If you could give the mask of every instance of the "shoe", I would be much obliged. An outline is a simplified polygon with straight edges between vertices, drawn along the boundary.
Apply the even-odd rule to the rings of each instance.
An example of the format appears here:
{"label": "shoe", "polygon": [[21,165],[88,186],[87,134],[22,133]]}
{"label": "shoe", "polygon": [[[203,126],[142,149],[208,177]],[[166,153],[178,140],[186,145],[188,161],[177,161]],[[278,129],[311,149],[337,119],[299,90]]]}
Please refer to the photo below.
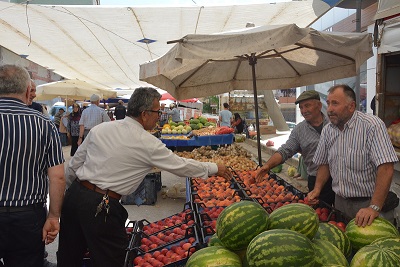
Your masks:
{"label": "shoe", "polygon": [[49,262],[46,258],[45,260],[44,258],[43,267],[57,267],[57,264]]}

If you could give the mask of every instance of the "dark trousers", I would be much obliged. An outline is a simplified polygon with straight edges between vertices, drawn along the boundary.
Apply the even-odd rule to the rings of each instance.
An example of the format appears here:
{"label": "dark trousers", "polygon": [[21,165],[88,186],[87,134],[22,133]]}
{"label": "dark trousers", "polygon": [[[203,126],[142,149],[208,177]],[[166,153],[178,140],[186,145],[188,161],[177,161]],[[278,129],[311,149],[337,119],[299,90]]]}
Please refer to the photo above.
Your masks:
{"label": "dark trousers", "polygon": [[[335,200],[335,194],[332,189],[332,179],[330,176],[328,180],[322,189],[320,194],[319,199],[323,201],[331,206],[334,204]],[[314,189],[316,180],[316,176],[310,176],[309,174],[308,179],[308,185],[309,191],[312,191]]]}
{"label": "dark trousers", "polygon": [[13,211],[11,207],[11,211],[6,211],[4,207],[0,207],[0,259],[3,259],[4,265],[2,265],[0,261],[0,266],[11,267],[42,267],[44,259],[44,243],[42,240],[42,231],[46,216],[46,208],[43,203],[40,205],[30,205],[27,211]]}
{"label": "dark trousers", "polygon": [[78,148],[78,143],[77,145],[79,137],[80,136],[71,136],[71,147],[70,156],[74,156],[75,153]]}
{"label": "dark trousers", "polygon": [[105,221],[105,211],[103,211],[95,217],[96,209],[102,199],[103,195],[94,191],[88,189],[80,184],[75,180],[66,192],[63,204],[60,223],[59,246],[57,256],[57,267],[81,267],[84,253],[89,248],[91,266],[98,267],[123,266],[129,240],[126,233],[125,225],[128,214],[124,207],[120,204],[118,200],[111,198],[109,202],[110,207],[108,216]]}

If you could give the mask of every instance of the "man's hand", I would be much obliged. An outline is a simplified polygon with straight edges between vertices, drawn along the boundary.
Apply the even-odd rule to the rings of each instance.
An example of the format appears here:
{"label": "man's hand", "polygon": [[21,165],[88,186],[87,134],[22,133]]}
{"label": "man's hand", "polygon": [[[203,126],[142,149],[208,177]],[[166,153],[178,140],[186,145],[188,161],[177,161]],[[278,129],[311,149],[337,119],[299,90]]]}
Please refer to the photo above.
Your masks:
{"label": "man's hand", "polygon": [[261,182],[264,178],[265,175],[269,173],[270,169],[269,166],[265,165],[263,166],[259,169],[257,171],[255,179],[257,183]]}
{"label": "man's hand", "polygon": [[77,144],[79,147],[82,143],[82,138],[79,138]]}
{"label": "man's hand", "polygon": [[367,225],[371,225],[375,218],[376,218],[379,216],[379,212],[378,212],[373,209],[369,207],[365,208],[363,208],[358,211],[355,218],[355,224],[360,227],[360,226],[364,227]]}
{"label": "man's hand", "polygon": [[51,243],[54,241],[58,234],[60,229],[59,218],[47,218],[43,227],[42,234],[42,241],[44,241],[46,245]]}
{"label": "man's hand", "polygon": [[308,193],[305,201],[307,204],[314,205],[319,203],[319,198],[318,200],[320,193],[320,191],[315,189],[313,190]]}
{"label": "man's hand", "polygon": [[228,181],[230,181],[232,177],[232,173],[231,172],[225,165],[221,164],[217,164],[218,168],[218,171],[216,175],[219,176],[223,177]]}

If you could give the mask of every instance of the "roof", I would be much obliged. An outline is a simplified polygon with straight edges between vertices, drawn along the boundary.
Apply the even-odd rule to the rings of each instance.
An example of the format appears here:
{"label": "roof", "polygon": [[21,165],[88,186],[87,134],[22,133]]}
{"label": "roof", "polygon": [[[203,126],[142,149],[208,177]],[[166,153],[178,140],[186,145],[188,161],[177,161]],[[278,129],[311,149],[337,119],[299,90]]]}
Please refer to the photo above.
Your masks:
{"label": "roof", "polygon": [[204,34],[227,31],[243,28],[249,22],[259,25],[272,25],[288,23],[295,23],[300,27],[307,27],[341,0],[305,0],[286,2],[245,5],[221,6],[152,7],[76,6],[20,4],[0,2],[0,45],[20,55],[69,79],[78,79],[104,89],[125,88],[134,88],[147,84],[139,80],[139,64],[158,58],[168,51],[173,46],[167,45],[167,41],[177,39],[187,34],[199,33]]}

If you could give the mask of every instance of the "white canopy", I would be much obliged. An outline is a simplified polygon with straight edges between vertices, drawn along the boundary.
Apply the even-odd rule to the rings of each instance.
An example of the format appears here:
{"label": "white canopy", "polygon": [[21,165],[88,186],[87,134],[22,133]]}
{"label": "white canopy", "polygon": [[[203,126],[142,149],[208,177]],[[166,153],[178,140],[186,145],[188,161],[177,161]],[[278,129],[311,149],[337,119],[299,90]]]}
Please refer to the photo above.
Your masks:
{"label": "white canopy", "polygon": [[167,41],[177,39],[187,34],[207,34],[243,28],[250,21],[257,26],[264,25],[273,25],[287,23],[295,23],[300,27],[307,27],[342,0],[305,0],[298,1],[245,5],[221,6],[159,7],[121,7],[99,6],[70,6],[23,4],[0,2],[0,45],[36,63],[53,70],[58,74],[70,79],[78,79],[105,89],[122,88],[135,88],[146,83],[139,81],[139,64],[157,58],[167,52],[172,47],[166,44]]}

